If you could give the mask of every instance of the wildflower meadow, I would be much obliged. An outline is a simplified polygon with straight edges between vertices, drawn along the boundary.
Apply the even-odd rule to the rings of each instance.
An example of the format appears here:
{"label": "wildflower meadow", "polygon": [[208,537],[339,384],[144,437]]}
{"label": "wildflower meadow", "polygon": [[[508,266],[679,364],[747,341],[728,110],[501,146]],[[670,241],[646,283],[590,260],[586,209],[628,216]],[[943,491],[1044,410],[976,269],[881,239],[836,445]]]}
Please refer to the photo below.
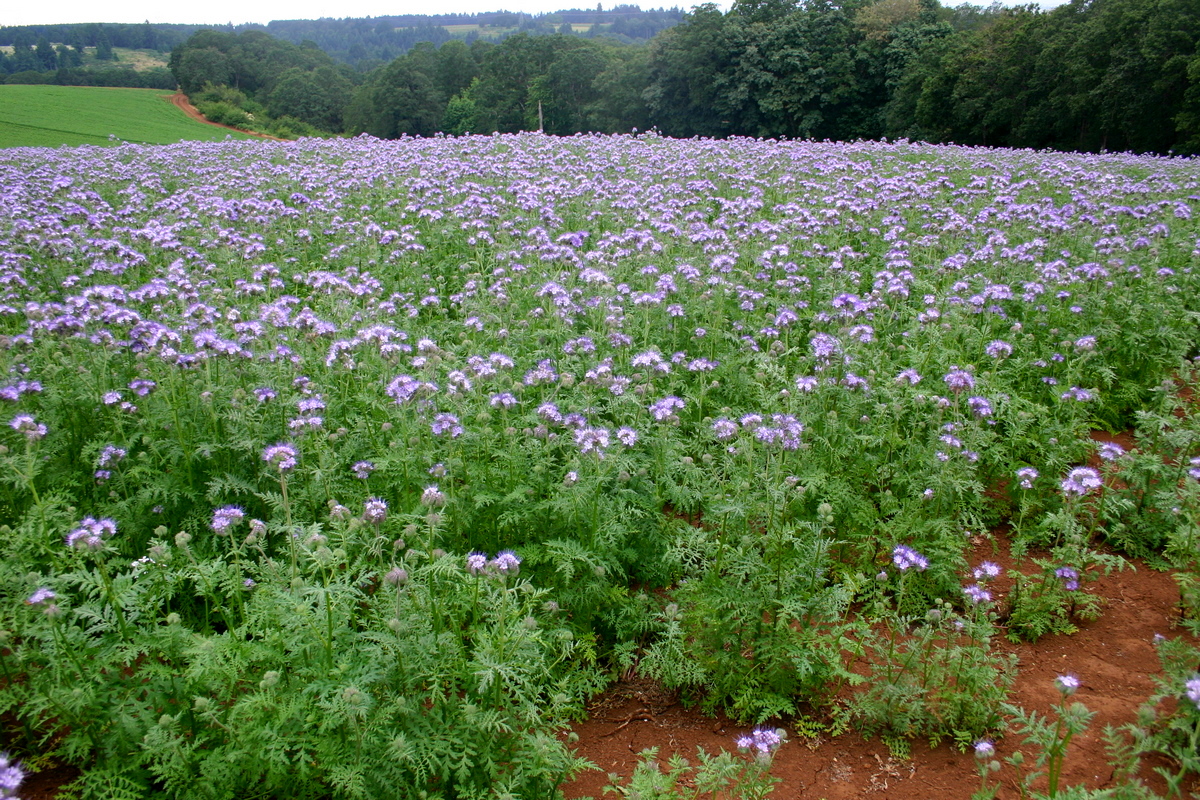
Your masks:
{"label": "wildflower meadow", "polygon": [[[899,754],[914,742],[949,742],[980,763],[982,797],[992,791],[993,740],[1025,737],[1031,796],[1055,796],[1064,749],[1089,718],[1065,673],[1055,722],[1008,703],[1017,664],[996,643],[1066,634],[1105,611],[1088,586],[1134,557],[1177,574],[1184,629],[1200,628],[1200,422],[1194,412],[1200,346],[1200,168],[1194,160],[879,143],[672,140],[654,134],[560,138],[529,134],[420,139],[205,143],[0,151],[0,730],[0,797],[16,796],[19,775],[53,763],[78,767],[72,798],[550,798],[587,764],[562,731],[619,674],[639,674],[744,727],[721,755],[702,754],[697,781],[749,798],[771,793],[770,756],[796,727],[881,736]],[[1140,724],[1112,734],[1130,760],[1153,755],[1178,784],[1200,767],[1200,654],[1185,629],[1162,643],[1163,687]],[[627,796],[681,797],[691,765],[638,770]],[[967,556],[972,542],[1002,530],[1025,560],[1012,574]],[[1094,429],[1133,432],[1136,448],[1092,440]]]}

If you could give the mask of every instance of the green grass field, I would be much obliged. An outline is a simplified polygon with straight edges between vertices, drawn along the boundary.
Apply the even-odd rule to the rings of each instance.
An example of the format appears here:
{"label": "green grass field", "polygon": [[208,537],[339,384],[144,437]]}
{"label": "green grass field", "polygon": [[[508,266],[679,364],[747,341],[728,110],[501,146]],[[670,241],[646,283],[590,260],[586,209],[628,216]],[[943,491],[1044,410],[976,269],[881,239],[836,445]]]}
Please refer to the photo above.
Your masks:
{"label": "green grass field", "polygon": [[166,99],[169,95],[160,90],[120,88],[2,85],[0,89],[0,148],[27,146],[46,147],[118,144],[124,142],[164,144],[188,140],[220,141],[231,135],[235,139],[251,138],[246,135],[193,121]]}

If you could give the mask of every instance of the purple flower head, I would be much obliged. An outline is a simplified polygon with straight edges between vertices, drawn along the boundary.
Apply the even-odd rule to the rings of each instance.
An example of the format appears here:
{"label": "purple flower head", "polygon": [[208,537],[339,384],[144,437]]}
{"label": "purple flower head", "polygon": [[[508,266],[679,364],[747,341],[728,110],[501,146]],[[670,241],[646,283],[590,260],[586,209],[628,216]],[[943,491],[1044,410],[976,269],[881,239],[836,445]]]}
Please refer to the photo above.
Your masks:
{"label": "purple flower head", "polygon": [[1112,462],[1118,460],[1126,454],[1125,449],[1120,445],[1114,442],[1101,442],[1098,447],[1098,455],[1101,460]]}
{"label": "purple flower head", "polygon": [[253,393],[259,403],[265,403],[277,397],[277,393],[273,390],[267,387],[260,387],[255,389]]}
{"label": "purple flower head", "polygon": [[974,752],[977,759],[984,760],[991,758],[995,752],[994,744],[989,740],[984,739],[979,741],[974,744]]}
{"label": "purple flower head", "polygon": [[298,451],[294,446],[288,443],[281,442],[264,449],[262,457],[264,461],[278,469],[281,474],[291,470],[296,466],[298,458]]}
{"label": "purple flower head", "polygon": [[978,581],[984,581],[996,578],[1001,574],[1001,570],[1000,566],[992,562],[984,561],[973,572],[974,578]]}
{"label": "purple flower head", "polygon": [[366,480],[374,470],[375,466],[372,462],[363,460],[355,463],[352,466],[355,477],[361,480]]}
{"label": "purple flower head", "polygon": [[923,571],[927,569],[929,565],[928,560],[921,554],[912,548],[905,545],[898,545],[894,548],[892,559],[896,567],[902,571],[904,571],[910,568],[914,568],[918,571]]}
{"label": "purple flower head", "polygon": [[26,414],[18,414],[9,423],[14,430],[22,434],[30,441],[35,441],[44,437],[47,433],[47,427],[43,424],[37,423],[33,416]]}
{"label": "purple flower head", "polygon": [[17,800],[16,792],[25,778],[25,773],[21,766],[6,753],[0,753],[0,800]]}
{"label": "purple flower head", "polygon": [[518,401],[514,395],[507,392],[492,395],[489,401],[490,405],[495,408],[510,409],[516,406]]}
{"label": "purple flower head", "polygon": [[1067,477],[1062,481],[1061,488],[1064,493],[1082,496],[1101,486],[1102,482],[1099,474],[1093,469],[1086,467],[1079,467],[1071,470]]}
{"label": "purple flower head", "polygon": [[110,391],[101,396],[102,402],[106,405],[114,405],[121,402],[122,398],[120,392],[116,391]]}
{"label": "purple flower head", "polygon": [[986,397],[973,396],[968,398],[968,406],[975,415],[980,418],[986,418],[993,415],[993,409]]}
{"label": "purple flower head", "polygon": [[25,602],[29,605],[41,605],[55,599],[57,596],[55,592],[47,587],[39,587],[35,592],[28,597]]}
{"label": "purple flower head", "polygon": [[431,424],[432,433],[439,436],[448,433],[452,438],[456,438],[462,434],[464,430],[459,421],[458,417],[453,414],[444,412],[435,415],[433,422]]}
{"label": "purple flower head", "polygon": [[1061,400],[1066,401],[1073,400],[1079,402],[1087,402],[1095,399],[1095,394],[1093,391],[1081,388],[1073,385],[1068,391],[1063,393],[1060,397]]}
{"label": "purple flower head", "polygon": [[581,453],[596,452],[600,458],[604,458],[604,453],[610,442],[610,436],[608,428],[596,428],[586,427],[574,430],[574,440]]}
{"label": "purple flower head", "polygon": [[214,510],[211,526],[212,530],[219,535],[228,535],[231,528],[245,518],[245,513],[240,507],[234,506],[226,506]]}
{"label": "purple flower head", "polygon": [[138,397],[144,397],[148,395],[155,389],[157,385],[155,381],[146,379],[135,379],[127,385]]}
{"label": "purple flower head", "polygon": [[895,382],[898,383],[903,383],[907,382],[910,385],[915,385],[921,381],[922,379],[919,373],[914,369],[906,369],[897,375]]}
{"label": "purple flower head", "polygon": [[486,554],[481,552],[472,552],[467,556],[466,563],[467,570],[472,574],[480,574],[485,570],[488,564],[488,559]]}
{"label": "purple flower head", "polygon": [[499,574],[517,574],[521,560],[512,550],[505,550],[498,553],[495,559],[491,561],[490,566],[494,568]]}
{"label": "purple flower head", "polygon": [[384,579],[389,585],[396,586],[404,585],[408,580],[408,574],[406,570],[400,567],[395,567],[386,574]]}
{"label": "purple flower head", "polygon": [[1031,467],[1025,467],[1017,470],[1016,475],[1019,480],[1020,487],[1024,489],[1033,489],[1033,482],[1039,475],[1038,471]]}
{"label": "purple flower head", "polygon": [[373,497],[364,501],[363,520],[374,525],[378,525],[386,520],[388,507],[386,502],[382,499]]}
{"label": "purple flower head", "polygon": [[436,484],[425,486],[420,499],[422,504],[432,508],[436,508],[445,505],[447,498],[445,494],[441,492]]}
{"label": "purple flower head", "polygon": [[976,584],[971,584],[963,588],[964,595],[970,600],[972,604],[978,604],[984,602],[990,602],[992,599],[991,593]]}
{"label": "purple flower head", "polygon": [[1197,675],[1185,682],[1185,695],[1193,704],[1200,708],[1200,675]]}
{"label": "purple flower head", "polygon": [[738,424],[728,419],[721,418],[712,423],[712,429],[717,440],[722,442],[729,441],[736,437],[738,432]]}
{"label": "purple flower head", "polygon": [[675,418],[675,412],[684,408],[685,404],[683,400],[675,396],[667,396],[651,404],[649,410],[657,421],[667,421]]}
{"label": "purple flower head", "polygon": [[795,384],[798,390],[803,392],[810,393],[816,390],[819,384],[818,378],[814,376],[800,376],[795,379]]}
{"label": "purple flower head", "polygon": [[626,447],[633,447],[639,439],[639,435],[633,427],[623,426],[616,432],[617,439]]}
{"label": "purple flower head", "polygon": [[975,384],[975,379],[970,373],[953,366],[950,372],[945,375],[943,379],[950,391],[956,394],[960,394],[974,388]]}
{"label": "purple flower head", "polygon": [[1074,591],[1079,588],[1078,577],[1078,573],[1071,567],[1064,566],[1055,570],[1055,576],[1064,581],[1064,588],[1068,591]]}
{"label": "purple flower head", "polygon": [[988,356],[995,359],[1000,359],[1011,355],[1013,349],[1010,344],[1002,340],[994,340],[986,346],[985,351]]}
{"label": "purple flower head", "polygon": [[752,753],[759,759],[767,759],[783,744],[783,738],[778,730],[762,728],[757,728],[747,735],[736,737],[735,742],[740,751]]}
{"label": "purple flower head", "polygon": [[830,361],[833,357],[839,353],[841,349],[840,342],[834,337],[824,333],[817,333],[810,341],[810,348],[814,357],[818,360],[824,362]]}
{"label": "purple flower head", "polygon": [[72,530],[65,538],[66,547],[71,548],[92,551],[100,550],[103,546],[104,539],[116,534],[117,528],[116,522],[109,518],[96,519],[92,517],[87,517],[82,520],[77,528]]}
{"label": "purple flower head", "polygon": [[1074,693],[1080,686],[1080,681],[1076,676],[1069,674],[1058,676],[1055,680],[1056,685],[1064,696],[1068,696]]}

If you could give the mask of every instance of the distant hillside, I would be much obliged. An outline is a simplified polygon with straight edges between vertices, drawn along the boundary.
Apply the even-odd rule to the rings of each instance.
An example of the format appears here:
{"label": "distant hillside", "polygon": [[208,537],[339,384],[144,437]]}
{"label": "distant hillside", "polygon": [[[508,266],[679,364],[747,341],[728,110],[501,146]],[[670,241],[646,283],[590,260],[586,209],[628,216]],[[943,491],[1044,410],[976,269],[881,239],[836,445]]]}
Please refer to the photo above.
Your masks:
{"label": "distant hillside", "polygon": [[438,45],[456,38],[470,42],[478,38],[499,40],[516,33],[565,33],[588,38],[609,37],[628,43],[641,43],[681,21],[685,12],[680,8],[643,10],[635,5],[620,5],[606,10],[601,6],[591,10],[571,9],[538,15],[500,11],[475,14],[418,15],[312,20],[275,20],[268,24],[212,25],[149,23],[130,24],[96,23],[19,26],[0,26],[0,46],[12,50],[0,60],[0,75],[21,72],[49,72],[64,68],[61,51],[102,52],[115,48],[169,52],[198,31],[206,28],[234,32],[259,29],[292,43],[312,42],[336,60],[364,70],[395,59],[422,41]]}

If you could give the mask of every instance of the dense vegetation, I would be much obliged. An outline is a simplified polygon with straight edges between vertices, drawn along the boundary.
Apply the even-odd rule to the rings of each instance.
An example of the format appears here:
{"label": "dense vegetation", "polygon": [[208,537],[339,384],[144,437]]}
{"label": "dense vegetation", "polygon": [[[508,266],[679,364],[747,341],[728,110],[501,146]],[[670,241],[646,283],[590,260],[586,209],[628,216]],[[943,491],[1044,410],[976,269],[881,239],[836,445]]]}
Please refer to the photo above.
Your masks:
{"label": "dense vegetation", "polygon": [[[287,104],[295,117],[319,129],[382,136],[509,132],[540,129],[558,135],[654,128],[669,136],[802,138],[844,140],[889,138],[1086,151],[1125,150],[1163,154],[1200,151],[1200,7],[1189,0],[1078,0],[1045,13],[1034,8],[943,8],[934,0],[815,0],[799,5],[781,0],[745,0],[725,14],[712,5],[700,6],[644,46],[558,33],[540,36],[519,33],[500,41],[426,43],[366,75],[295,72],[291,65],[256,53],[264,34],[201,33],[176,49],[171,63],[187,92],[205,82],[230,84],[267,108],[284,70],[288,70]],[[254,60],[253,77],[232,74],[239,58]],[[241,49],[246,55],[221,59],[213,54]]]}
{"label": "dense vegetation", "polygon": [[[1016,664],[995,641],[1066,633],[1101,611],[1090,582],[1134,555],[1179,574],[1183,625],[1200,625],[1200,418],[1184,390],[1200,378],[1200,177],[1192,160],[898,144],[669,139],[655,135],[558,137],[515,135],[0,151],[0,602],[0,736],[24,763],[70,762],[81,770],[74,795],[90,799],[554,798],[559,782],[581,767],[560,727],[617,674],[639,673],[742,722],[747,757],[723,756],[719,773],[757,786],[728,796],[765,798],[759,758],[780,740],[763,722],[813,734],[856,728],[904,753],[914,740],[984,745],[1007,730],[1032,742],[1025,773],[1048,771],[1051,797],[1066,738],[1087,722],[1087,709],[1066,702],[1080,678],[1061,678],[1063,726],[1005,704]],[[1200,652],[1174,632],[1157,645],[1166,665],[1160,706],[1123,732],[1122,763],[1150,753],[1178,784],[1199,772]],[[966,555],[1001,524],[1022,552],[1005,598],[992,593],[1000,568]],[[1095,443],[1094,427],[1137,428],[1137,449]],[[1122,794],[1073,792],[1071,798],[1152,797],[1132,780]]]}

